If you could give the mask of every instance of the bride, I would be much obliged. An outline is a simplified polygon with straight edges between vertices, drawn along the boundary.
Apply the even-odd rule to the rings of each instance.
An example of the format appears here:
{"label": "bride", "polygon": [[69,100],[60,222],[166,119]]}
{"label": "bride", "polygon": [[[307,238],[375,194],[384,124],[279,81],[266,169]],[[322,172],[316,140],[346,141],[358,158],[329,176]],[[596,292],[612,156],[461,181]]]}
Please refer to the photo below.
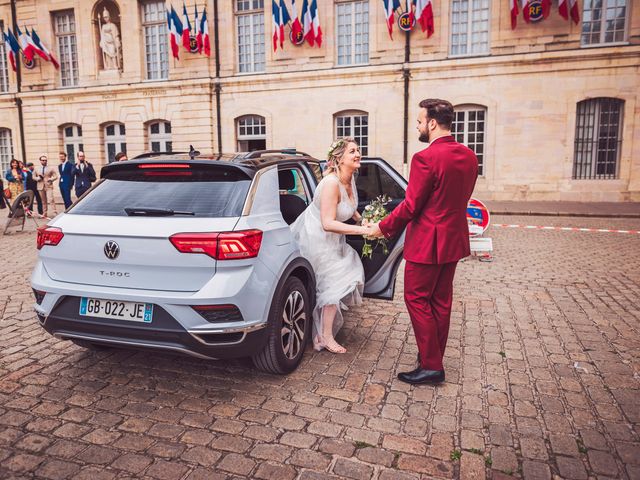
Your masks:
{"label": "bride", "polygon": [[316,306],[313,313],[313,348],[319,351],[324,348],[333,353],[345,353],[346,349],[336,342],[334,337],[343,324],[342,309],[361,303],[364,284],[364,272],[362,264],[355,250],[346,243],[346,235],[366,235],[371,233],[371,227],[343,223],[350,219],[360,222],[362,217],[357,211],[358,199],[355,184],[354,173],[360,166],[361,157],[358,145],[353,138],[348,137],[339,139],[332,144],[328,152],[327,166],[323,178],[316,188],[313,201],[291,226],[293,234],[299,245],[302,256],[309,260],[314,270],[316,278]]}

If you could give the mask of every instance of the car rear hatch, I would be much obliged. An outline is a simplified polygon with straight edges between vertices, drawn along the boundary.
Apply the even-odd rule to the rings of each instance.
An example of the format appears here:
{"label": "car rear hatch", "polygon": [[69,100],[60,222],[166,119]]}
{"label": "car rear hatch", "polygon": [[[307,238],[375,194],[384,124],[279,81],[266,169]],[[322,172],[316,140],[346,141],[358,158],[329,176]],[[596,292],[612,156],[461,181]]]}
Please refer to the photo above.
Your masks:
{"label": "car rear hatch", "polygon": [[215,275],[216,265],[217,232],[228,232],[233,230],[241,214],[251,181],[250,173],[222,162],[211,162],[207,165],[184,163],[139,163],[107,170],[105,178],[67,212],[56,219],[48,228],[59,229],[63,236],[55,246],[46,244],[41,248],[40,257],[44,267],[51,278],[61,282],[132,289],[176,291],[198,291]]}

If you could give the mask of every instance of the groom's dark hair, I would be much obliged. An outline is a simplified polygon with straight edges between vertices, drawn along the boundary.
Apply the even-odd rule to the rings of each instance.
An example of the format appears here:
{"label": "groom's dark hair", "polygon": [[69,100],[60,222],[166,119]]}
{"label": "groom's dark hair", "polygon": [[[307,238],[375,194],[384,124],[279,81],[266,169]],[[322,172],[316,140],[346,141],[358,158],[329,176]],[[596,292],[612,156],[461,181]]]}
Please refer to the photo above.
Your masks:
{"label": "groom's dark hair", "polygon": [[454,116],[454,109],[452,104],[446,100],[436,99],[425,99],[420,102],[419,106],[426,109],[428,119],[434,119],[443,128],[450,130]]}

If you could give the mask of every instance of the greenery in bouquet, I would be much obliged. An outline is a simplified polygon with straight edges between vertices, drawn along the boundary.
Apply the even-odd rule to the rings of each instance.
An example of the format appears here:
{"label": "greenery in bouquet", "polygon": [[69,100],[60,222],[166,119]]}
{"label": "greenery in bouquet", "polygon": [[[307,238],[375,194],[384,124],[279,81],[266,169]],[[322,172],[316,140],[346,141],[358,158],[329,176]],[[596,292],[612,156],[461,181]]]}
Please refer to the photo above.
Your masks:
{"label": "greenery in bouquet", "polygon": [[[377,223],[387,217],[389,213],[385,206],[391,200],[387,195],[378,196],[378,197],[366,206],[362,214],[362,222]],[[385,255],[388,254],[387,239],[383,237],[381,238],[370,237],[364,236],[364,243],[361,256],[364,258],[371,258],[375,248],[381,246]]]}

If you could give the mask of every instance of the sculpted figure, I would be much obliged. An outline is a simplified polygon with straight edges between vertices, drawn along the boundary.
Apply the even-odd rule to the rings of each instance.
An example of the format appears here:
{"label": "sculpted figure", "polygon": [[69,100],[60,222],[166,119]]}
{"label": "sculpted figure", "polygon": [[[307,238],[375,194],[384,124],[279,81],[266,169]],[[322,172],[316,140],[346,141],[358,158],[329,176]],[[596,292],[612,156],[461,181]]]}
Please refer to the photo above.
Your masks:
{"label": "sculpted figure", "polygon": [[111,22],[110,15],[106,7],[103,11],[102,16],[104,23],[101,23],[100,30],[100,47],[102,51],[104,68],[105,70],[118,69],[120,68],[120,57],[121,43],[118,28],[115,24]]}

